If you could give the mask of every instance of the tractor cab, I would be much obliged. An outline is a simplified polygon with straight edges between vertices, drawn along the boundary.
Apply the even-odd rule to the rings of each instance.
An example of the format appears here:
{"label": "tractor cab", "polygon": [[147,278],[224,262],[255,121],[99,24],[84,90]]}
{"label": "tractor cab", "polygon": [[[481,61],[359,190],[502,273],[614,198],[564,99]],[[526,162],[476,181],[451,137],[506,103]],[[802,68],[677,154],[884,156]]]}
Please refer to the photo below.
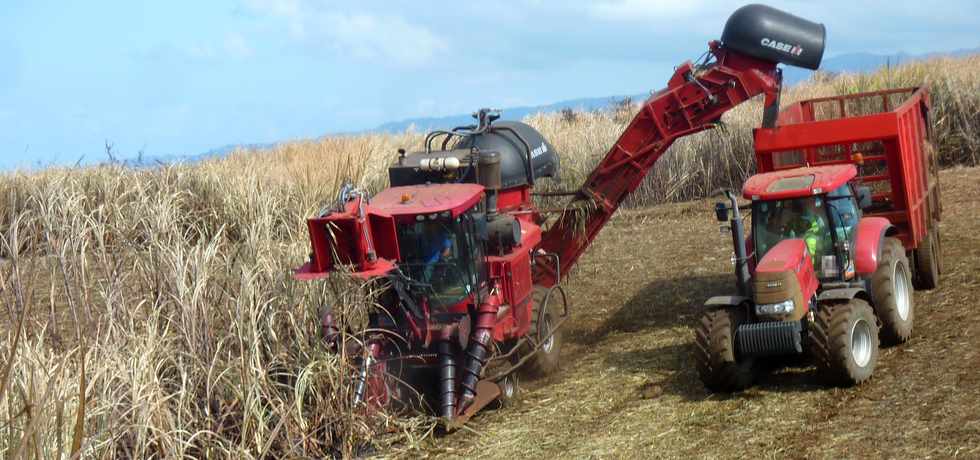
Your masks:
{"label": "tractor cab", "polygon": [[749,244],[754,248],[753,264],[758,267],[773,248],[786,240],[802,240],[807,251],[816,276],[822,281],[843,281],[853,278],[855,273],[854,261],[850,251],[854,244],[857,224],[861,217],[858,194],[867,195],[864,189],[855,191],[849,182],[857,173],[853,164],[814,168],[803,168],[757,175],[749,179],[743,190],[743,196],[752,200],[752,226]]}

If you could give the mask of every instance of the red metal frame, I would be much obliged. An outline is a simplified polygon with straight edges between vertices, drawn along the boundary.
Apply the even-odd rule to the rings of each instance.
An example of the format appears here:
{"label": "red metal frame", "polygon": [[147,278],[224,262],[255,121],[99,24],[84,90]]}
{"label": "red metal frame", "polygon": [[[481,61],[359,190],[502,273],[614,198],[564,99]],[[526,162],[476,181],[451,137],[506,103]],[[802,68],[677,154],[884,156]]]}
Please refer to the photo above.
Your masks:
{"label": "red metal frame", "polygon": [[[896,89],[814,99],[797,102],[782,110],[775,128],[759,128],[754,130],[757,170],[762,173],[811,166],[853,164],[858,167],[857,182],[885,189],[873,194],[874,211],[866,215],[886,218],[895,226],[898,235],[907,249],[916,248],[929,229],[931,220],[939,220],[941,212],[936,184],[930,178],[935,160],[926,145],[928,138],[929,95],[926,88],[902,88]],[[871,114],[849,113],[848,106],[871,108]],[[900,104],[894,104],[894,99],[904,99]]]}
{"label": "red metal frame", "polygon": [[[556,278],[556,268],[543,262],[535,274],[535,283],[550,287],[565,276],[629,193],[637,188],[652,167],[676,139],[714,127],[724,112],[757,95],[765,94],[767,106],[777,103],[780,83],[775,64],[728,51],[717,42],[710,42],[709,47],[717,62],[697,75],[693,63],[687,62],[678,67],[665,89],[651,96],[582,186],[575,201],[593,203],[589,210],[568,213],[544,233],[541,250],[559,255],[560,272]],[[580,223],[578,219],[584,219],[584,234]]]}

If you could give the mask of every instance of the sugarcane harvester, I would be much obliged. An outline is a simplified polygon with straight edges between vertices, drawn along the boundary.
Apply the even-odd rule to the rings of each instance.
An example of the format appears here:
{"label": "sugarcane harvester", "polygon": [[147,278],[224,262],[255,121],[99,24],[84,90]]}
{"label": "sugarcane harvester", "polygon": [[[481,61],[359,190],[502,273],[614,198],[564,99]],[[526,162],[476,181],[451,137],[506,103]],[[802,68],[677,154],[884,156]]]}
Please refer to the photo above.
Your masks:
{"label": "sugarcane harvester", "polygon": [[[355,400],[372,408],[420,402],[451,423],[462,423],[490,402],[507,400],[517,389],[517,375],[543,376],[557,371],[562,338],[560,326],[569,313],[561,282],[623,201],[636,188],[675,139],[717,126],[723,113],[760,94],[764,97],[764,119],[773,122],[778,111],[781,77],[779,62],[816,70],[823,55],[825,27],[759,4],[739,8],[728,20],[721,41],[710,41],[704,59],[679,65],[665,88],[652,95],[581,187],[567,194],[572,197],[559,213],[550,213],[536,204],[535,183],[558,175],[558,152],[540,133],[524,123],[498,120],[499,112],[484,109],[475,114],[476,124],[428,134],[423,151],[406,154],[403,149],[389,171],[390,187],[373,196],[345,186],[334,209],[307,220],[312,249],[309,261],[296,271],[295,278],[312,281],[342,270],[383,287],[366,333],[341,345],[359,357]],[[329,340],[339,337],[332,313],[325,309],[322,326]]]}

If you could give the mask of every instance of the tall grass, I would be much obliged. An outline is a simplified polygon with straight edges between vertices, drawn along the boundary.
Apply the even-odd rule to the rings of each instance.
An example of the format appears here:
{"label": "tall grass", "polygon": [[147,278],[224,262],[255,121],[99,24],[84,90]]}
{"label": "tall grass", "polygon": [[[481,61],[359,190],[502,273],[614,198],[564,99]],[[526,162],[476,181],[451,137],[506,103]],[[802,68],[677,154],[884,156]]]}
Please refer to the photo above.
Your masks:
{"label": "tall grass", "polygon": [[[427,421],[365,414],[348,406],[351,374],[343,357],[330,353],[319,338],[318,307],[333,303],[361,311],[371,307],[365,287],[341,278],[321,283],[295,283],[288,275],[308,254],[304,220],[331,200],[344,179],[376,192],[386,184],[386,169],[400,147],[418,148],[424,135],[411,132],[397,135],[346,136],[283,144],[267,151],[240,151],[220,160],[137,171],[113,165],[0,176],[0,274],[0,324],[6,325],[0,346],[0,457],[64,458],[173,457],[252,458],[271,456],[316,457],[353,453],[365,447],[411,446],[429,425]],[[932,89],[938,143],[944,164],[977,164],[980,141],[980,57],[910,64],[869,75],[824,76],[786,91],[784,101],[858,91],[929,83]],[[657,165],[629,204],[641,205],[700,197],[721,186],[738,186],[752,170],[750,130],[761,118],[761,104],[755,100],[725,115],[725,127],[680,140]],[[566,189],[577,187],[626,126],[632,105],[609,111],[535,115],[526,120],[550,139],[562,156],[561,177],[547,187]]]}

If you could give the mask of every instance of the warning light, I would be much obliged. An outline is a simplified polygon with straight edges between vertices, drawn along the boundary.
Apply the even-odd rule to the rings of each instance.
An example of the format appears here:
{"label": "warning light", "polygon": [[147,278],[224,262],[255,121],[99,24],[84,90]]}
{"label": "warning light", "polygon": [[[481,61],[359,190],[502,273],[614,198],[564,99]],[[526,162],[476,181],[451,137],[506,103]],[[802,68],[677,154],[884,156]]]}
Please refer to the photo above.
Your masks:
{"label": "warning light", "polygon": [[411,200],[411,195],[407,193],[406,193],[401,196],[401,203],[406,203]]}
{"label": "warning light", "polygon": [[864,163],[864,159],[863,154],[859,153],[856,153],[852,154],[851,158],[853,162],[859,165],[863,165]]}

